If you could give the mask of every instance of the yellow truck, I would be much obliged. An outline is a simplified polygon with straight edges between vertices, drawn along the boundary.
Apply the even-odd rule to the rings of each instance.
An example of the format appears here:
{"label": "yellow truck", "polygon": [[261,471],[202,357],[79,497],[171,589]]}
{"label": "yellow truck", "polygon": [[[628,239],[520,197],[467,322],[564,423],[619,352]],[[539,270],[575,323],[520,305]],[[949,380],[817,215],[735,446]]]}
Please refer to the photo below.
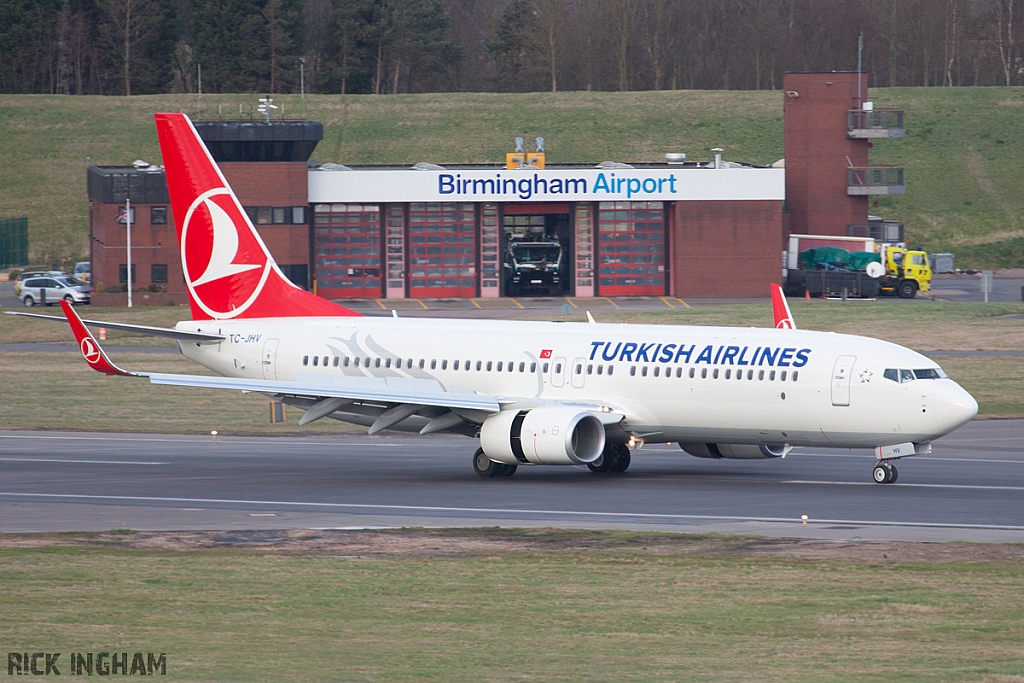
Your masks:
{"label": "yellow truck", "polygon": [[927,254],[923,251],[909,249],[887,244],[880,244],[878,250],[885,271],[883,276],[879,278],[882,293],[892,294],[907,299],[914,298],[918,291],[929,292],[932,273]]}

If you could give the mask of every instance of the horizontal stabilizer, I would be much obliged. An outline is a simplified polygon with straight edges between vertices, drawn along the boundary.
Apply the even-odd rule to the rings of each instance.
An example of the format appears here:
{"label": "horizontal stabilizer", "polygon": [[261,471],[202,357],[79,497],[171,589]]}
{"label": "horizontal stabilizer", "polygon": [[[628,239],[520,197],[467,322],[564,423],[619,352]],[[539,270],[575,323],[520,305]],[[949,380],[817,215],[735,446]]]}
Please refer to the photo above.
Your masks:
{"label": "horizontal stabilizer", "polygon": [[[115,330],[135,333],[146,336],[161,337],[184,341],[203,342],[213,342],[225,340],[225,336],[207,333],[182,331],[174,329],[105,321],[87,320],[81,320],[83,324]],[[7,312],[8,315],[14,315],[67,323],[67,318],[23,312]]]}

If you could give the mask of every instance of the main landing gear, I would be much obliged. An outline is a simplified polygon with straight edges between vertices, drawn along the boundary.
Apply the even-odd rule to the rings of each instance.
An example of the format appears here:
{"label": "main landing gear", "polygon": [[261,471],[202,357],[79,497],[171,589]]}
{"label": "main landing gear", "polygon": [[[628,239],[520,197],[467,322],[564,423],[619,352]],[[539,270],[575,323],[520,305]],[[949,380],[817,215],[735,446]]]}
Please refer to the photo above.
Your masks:
{"label": "main landing gear", "polygon": [[879,461],[873,469],[873,479],[876,483],[883,484],[890,484],[897,482],[898,472],[895,466],[885,461]]}
{"label": "main landing gear", "polygon": [[512,465],[495,462],[489,459],[482,448],[478,448],[473,457],[473,468],[477,475],[482,478],[503,477],[511,477],[517,470],[517,465]]}
{"label": "main landing gear", "polygon": [[612,444],[608,443],[605,447],[600,457],[595,461],[587,465],[590,470],[596,473],[625,472],[629,467],[631,460],[631,454],[628,446],[622,443]]}

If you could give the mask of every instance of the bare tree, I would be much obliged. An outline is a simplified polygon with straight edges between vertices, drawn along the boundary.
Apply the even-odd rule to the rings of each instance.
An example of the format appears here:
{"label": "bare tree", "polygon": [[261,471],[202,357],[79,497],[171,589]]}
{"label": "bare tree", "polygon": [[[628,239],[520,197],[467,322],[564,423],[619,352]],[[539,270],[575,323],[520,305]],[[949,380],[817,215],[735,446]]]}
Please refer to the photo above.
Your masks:
{"label": "bare tree", "polygon": [[108,21],[106,28],[117,59],[123,64],[124,95],[131,96],[132,51],[140,43],[150,37],[159,26],[163,18],[163,10],[154,0],[99,0],[99,6],[106,16]]}
{"label": "bare tree", "polygon": [[1000,64],[1004,77],[1006,86],[1010,86],[1012,82],[1013,71],[1016,64],[1014,53],[1013,22],[1014,6],[1014,0],[996,0],[997,6],[996,16],[997,20],[997,43],[1000,60]]}

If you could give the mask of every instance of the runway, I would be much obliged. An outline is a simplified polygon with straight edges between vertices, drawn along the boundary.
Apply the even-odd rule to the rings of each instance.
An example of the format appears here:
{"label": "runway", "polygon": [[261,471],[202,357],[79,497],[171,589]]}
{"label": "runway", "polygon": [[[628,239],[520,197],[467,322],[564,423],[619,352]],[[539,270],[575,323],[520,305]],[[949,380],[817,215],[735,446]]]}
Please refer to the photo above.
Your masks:
{"label": "runway", "polygon": [[515,477],[481,480],[472,472],[469,459],[477,444],[466,437],[357,436],[280,438],[72,433],[0,432],[0,528],[1,532],[135,530],[170,530],[416,526],[538,526],[702,532],[731,532],[828,539],[1024,542],[1024,420],[995,420],[973,422],[934,444],[933,454],[899,461],[900,479],[895,485],[871,484],[872,451],[797,449],[784,460],[734,461],[693,459],[673,445],[648,444],[634,454],[632,467],[623,475],[594,475],[585,468],[521,467]]}

